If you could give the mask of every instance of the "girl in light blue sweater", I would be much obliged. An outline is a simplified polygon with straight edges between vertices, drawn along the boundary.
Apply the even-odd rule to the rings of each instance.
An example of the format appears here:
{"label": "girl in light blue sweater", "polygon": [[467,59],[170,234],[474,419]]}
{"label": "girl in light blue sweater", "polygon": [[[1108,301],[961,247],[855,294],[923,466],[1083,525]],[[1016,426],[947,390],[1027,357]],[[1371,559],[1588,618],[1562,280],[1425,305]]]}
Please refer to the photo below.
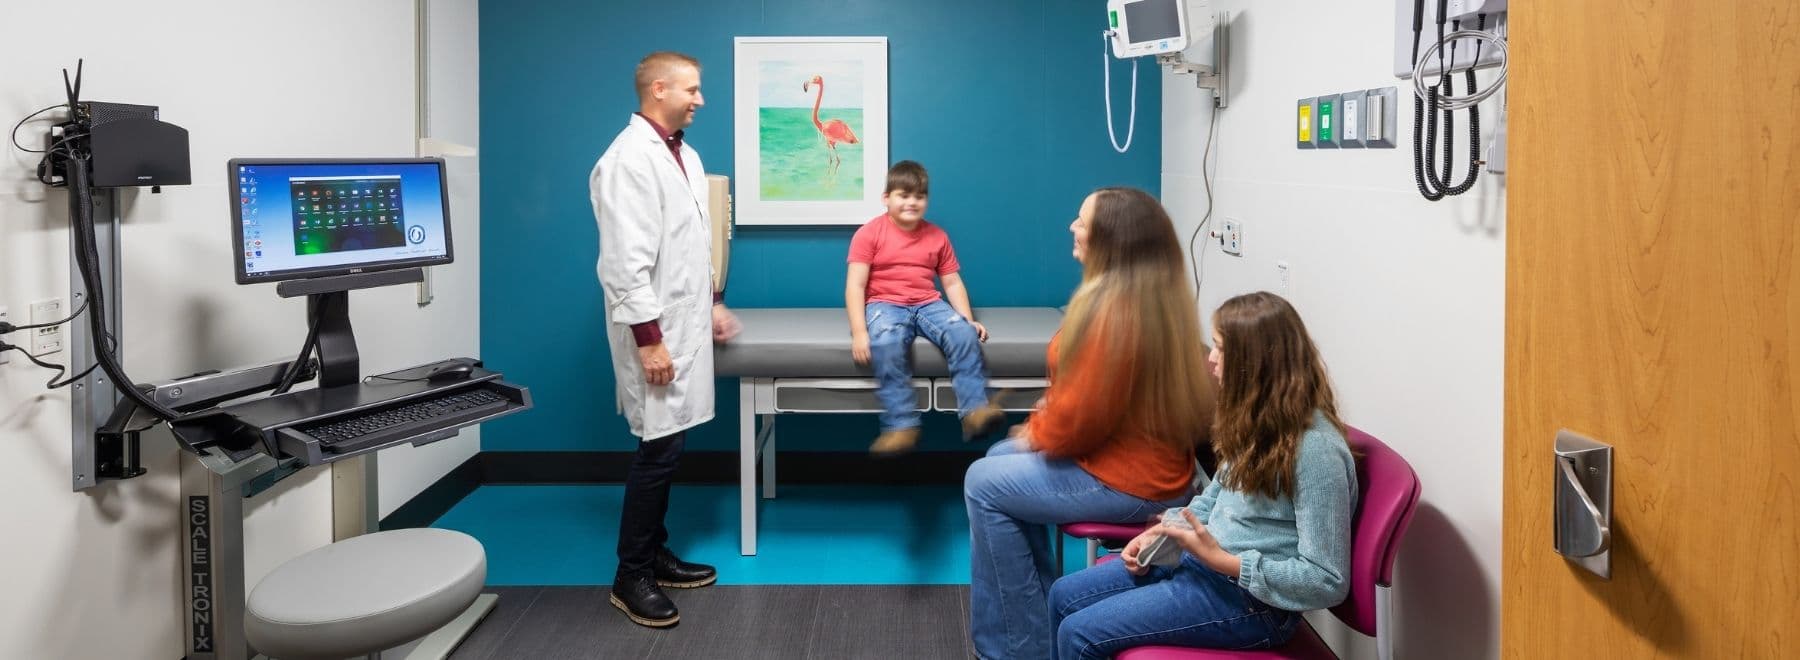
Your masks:
{"label": "girl in light blue sweater", "polygon": [[[1300,612],[1334,606],[1347,596],[1350,570],[1351,525],[1358,489],[1354,463],[1323,363],[1299,316],[1288,302],[1272,293],[1261,292],[1230,298],[1214,313],[1210,368],[1219,385],[1212,443],[1220,466],[1210,485],[1170,522],[1153,526],[1124,547],[1120,561],[1103,564],[1056,580],[1048,602],[1056,629],[1055,658],[1105,658],[1136,646],[1167,645],[1236,649],[1266,648],[1286,643],[1300,623]],[[1161,537],[1180,546],[1179,561],[1172,566],[1147,565],[1141,555]]]}

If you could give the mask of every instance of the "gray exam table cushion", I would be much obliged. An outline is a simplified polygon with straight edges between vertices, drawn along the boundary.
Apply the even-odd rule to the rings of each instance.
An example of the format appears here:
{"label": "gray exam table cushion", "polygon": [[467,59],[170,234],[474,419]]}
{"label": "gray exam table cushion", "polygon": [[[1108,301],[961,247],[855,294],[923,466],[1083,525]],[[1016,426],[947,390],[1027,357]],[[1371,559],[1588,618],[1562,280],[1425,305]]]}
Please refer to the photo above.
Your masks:
{"label": "gray exam table cushion", "polygon": [[444,529],[423,528],[386,531],[354,537],[313,550],[282,564],[258,583],[246,602],[246,634],[252,646],[265,655],[286,660],[347,657],[399,646],[442,627],[468,608],[482,590],[486,574],[485,553],[480,543],[466,534]]}
{"label": "gray exam table cushion", "polygon": [[[715,347],[715,368],[718,376],[770,378],[874,378],[870,368],[855,364],[851,357],[849,328],[845,309],[837,308],[733,308],[744,329],[731,343]],[[990,338],[982,347],[990,378],[1043,378],[1046,374],[1046,352],[1050,340],[1061,325],[1062,313],[1055,308],[1041,307],[975,308],[976,319],[987,328]],[[913,343],[912,356],[915,378],[949,377],[948,367],[942,354],[922,336]]]}

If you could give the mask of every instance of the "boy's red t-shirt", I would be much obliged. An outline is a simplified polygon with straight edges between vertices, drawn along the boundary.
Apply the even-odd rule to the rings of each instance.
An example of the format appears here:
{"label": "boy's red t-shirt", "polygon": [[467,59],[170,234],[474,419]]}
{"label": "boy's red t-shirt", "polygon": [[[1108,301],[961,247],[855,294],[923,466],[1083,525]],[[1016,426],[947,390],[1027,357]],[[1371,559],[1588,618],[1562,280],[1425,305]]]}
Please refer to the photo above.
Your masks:
{"label": "boy's red t-shirt", "polygon": [[924,304],[940,299],[941,295],[934,282],[934,277],[956,273],[960,268],[946,232],[934,224],[923,220],[911,231],[903,230],[885,213],[859,227],[851,242],[847,263],[865,263],[870,265],[870,273],[865,292],[867,301],[878,301],[908,306]]}

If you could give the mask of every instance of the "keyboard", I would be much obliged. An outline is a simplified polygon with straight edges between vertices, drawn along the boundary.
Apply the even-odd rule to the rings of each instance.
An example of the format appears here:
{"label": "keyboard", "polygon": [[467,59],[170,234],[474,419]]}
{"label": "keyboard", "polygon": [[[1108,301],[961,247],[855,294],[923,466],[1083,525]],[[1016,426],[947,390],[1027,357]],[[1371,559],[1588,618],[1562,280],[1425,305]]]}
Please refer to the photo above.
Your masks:
{"label": "keyboard", "polygon": [[511,400],[485,389],[472,389],[421,400],[411,400],[395,405],[331,419],[297,428],[317,439],[326,452],[343,453],[400,440],[413,436],[458,426],[508,408]]}

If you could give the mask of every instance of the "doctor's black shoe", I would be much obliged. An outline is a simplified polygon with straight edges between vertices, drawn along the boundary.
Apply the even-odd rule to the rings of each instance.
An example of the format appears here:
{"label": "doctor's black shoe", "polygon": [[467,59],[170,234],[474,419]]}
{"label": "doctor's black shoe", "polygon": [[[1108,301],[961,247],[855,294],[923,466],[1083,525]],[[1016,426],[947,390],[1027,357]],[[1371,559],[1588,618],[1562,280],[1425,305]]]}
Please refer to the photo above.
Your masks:
{"label": "doctor's black shoe", "polygon": [[716,583],[717,573],[713,566],[683,561],[665,548],[658,551],[653,563],[655,580],[660,586],[685,589],[702,587]]}
{"label": "doctor's black shoe", "polygon": [[633,622],[644,626],[661,628],[676,624],[680,618],[675,605],[661,590],[653,577],[622,578],[613,585],[609,599],[612,604],[626,614]]}

